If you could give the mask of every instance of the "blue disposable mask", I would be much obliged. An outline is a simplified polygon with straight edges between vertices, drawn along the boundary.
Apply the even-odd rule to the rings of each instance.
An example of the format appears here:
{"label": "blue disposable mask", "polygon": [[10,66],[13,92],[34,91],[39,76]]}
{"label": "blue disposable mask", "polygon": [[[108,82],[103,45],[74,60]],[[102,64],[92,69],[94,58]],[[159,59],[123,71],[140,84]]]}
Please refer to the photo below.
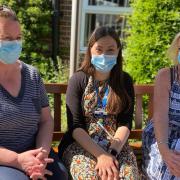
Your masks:
{"label": "blue disposable mask", "polygon": [[94,66],[96,70],[104,73],[110,72],[114,66],[117,62],[117,56],[115,55],[106,55],[103,54],[99,55],[92,55],[91,62]]}
{"label": "blue disposable mask", "polygon": [[178,55],[177,59],[178,57],[178,61],[180,64],[180,48],[178,54]]}
{"label": "blue disposable mask", "polygon": [[4,62],[6,64],[12,64],[16,62],[20,55],[22,50],[22,42],[19,40],[7,41],[4,40],[0,41],[0,61]]}

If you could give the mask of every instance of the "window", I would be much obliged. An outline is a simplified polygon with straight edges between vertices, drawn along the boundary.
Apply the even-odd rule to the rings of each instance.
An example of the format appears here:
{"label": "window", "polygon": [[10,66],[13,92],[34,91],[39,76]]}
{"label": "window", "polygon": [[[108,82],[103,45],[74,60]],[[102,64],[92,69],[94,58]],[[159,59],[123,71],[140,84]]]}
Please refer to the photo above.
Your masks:
{"label": "window", "polygon": [[81,5],[82,7],[80,25],[80,52],[84,52],[90,35],[95,28],[99,26],[108,26],[114,28],[117,32],[118,33],[120,38],[123,39],[125,35],[123,30],[126,26],[126,15],[131,13],[132,9],[129,6],[129,0],[83,0]]}

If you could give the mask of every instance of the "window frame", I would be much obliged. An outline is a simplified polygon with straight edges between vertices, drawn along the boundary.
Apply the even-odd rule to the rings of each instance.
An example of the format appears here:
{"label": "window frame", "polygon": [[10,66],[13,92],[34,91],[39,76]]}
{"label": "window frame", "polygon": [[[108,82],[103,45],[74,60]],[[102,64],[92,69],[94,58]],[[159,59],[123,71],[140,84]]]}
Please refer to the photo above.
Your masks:
{"label": "window frame", "polygon": [[88,47],[84,46],[84,40],[85,28],[86,22],[85,22],[87,13],[88,14],[92,14],[113,15],[128,15],[132,13],[132,8],[130,7],[111,7],[111,8],[107,6],[89,5],[88,4],[88,0],[81,0],[81,6],[80,22],[79,20],[80,24],[78,25],[80,25],[79,44],[79,49],[80,53],[85,53],[85,52],[87,48]]}

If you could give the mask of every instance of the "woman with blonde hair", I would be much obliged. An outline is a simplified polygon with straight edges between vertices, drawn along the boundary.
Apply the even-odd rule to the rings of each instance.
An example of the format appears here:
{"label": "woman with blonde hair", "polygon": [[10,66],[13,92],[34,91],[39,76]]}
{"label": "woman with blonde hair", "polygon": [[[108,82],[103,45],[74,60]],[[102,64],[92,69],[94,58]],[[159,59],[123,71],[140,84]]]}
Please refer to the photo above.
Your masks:
{"label": "woman with blonde hair", "polygon": [[180,33],[178,33],[174,39],[168,51],[168,56],[174,61],[175,65],[170,68],[164,68],[159,71],[156,77],[155,83],[154,94],[154,113],[153,118],[148,124],[144,130],[143,135],[143,169],[148,179],[159,180],[180,180]]}
{"label": "woman with blonde hair", "polygon": [[176,64],[180,63],[180,58],[179,60],[180,56],[180,53],[179,55],[180,49],[180,43],[179,45],[180,41],[179,43],[180,35],[180,31],[175,37],[171,44],[171,45],[168,50],[167,53],[167,57],[168,55],[169,59],[173,60],[174,64]]}

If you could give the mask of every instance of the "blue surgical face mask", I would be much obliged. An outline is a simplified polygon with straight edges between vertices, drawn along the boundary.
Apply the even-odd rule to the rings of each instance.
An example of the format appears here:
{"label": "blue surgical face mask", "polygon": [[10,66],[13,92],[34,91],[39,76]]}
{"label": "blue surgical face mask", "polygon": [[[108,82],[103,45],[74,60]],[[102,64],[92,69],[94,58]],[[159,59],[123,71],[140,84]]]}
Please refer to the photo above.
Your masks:
{"label": "blue surgical face mask", "polygon": [[0,41],[0,61],[4,62],[6,64],[12,64],[16,62],[20,55],[22,50],[22,42],[19,40],[7,41],[4,40]]}
{"label": "blue surgical face mask", "polygon": [[180,48],[178,54],[178,55],[177,59],[178,57],[178,61],[180,64]]}
{"label": "blue surgical face mask", "polygon": [[117,56],[115,55],[106,55],[103,54],[99,55],[92,55],[91,62],[94,66],[96,70],[104,73],[110,72],[114,66],[117,62]]}

